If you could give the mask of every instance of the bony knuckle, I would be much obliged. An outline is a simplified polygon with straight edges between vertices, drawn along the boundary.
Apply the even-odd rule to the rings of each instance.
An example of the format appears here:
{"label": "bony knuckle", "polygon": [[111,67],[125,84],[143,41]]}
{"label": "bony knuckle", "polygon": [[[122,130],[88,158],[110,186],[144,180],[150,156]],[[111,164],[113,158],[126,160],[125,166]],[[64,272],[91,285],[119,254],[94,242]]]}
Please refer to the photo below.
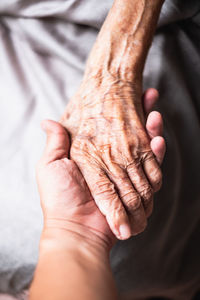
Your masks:
{"label": "bony knuckle", "polygon": [[135,161],[130,162],[126,167],[127,172],[134,173],[135,173],[135,171],[136,167],[141,163],[137,160],[133,160]]}
{"label": "bony knuckle", "polygon": [[141,159],[143,162],[150,161],[155,159],[153,152],[150,150],[148,151],[146,151],[142,154]]}
{"label": "bony knuckle", "polygon": [[153,194],[153,191],[150,185],[146,185],[142,187],[140,194],[143,199],[145,202],[146,203],[150,202],[152,198]]}
{"label": "bony knuckle", "polygon": [[123,206],[119,203],[117,202],[115,203],[111,202],[110,205],[110,215],[111,213],[114,217],[115,218],[124,217],[124,210]]}
{"label": "bony knuckle", "polygon": [[113,183],[106,181],[102,179],[103,180],[100,180],[95,183],[94,183],[93,187],[93,191],[94,191],[96,195],[106,194],[106,195],[110,194],[111,195],[115,193],[115,188]]}
{"label": "bony knuckle", "polygon": [[127,199],[126,197],[125,204],[128,208],[131,211],[135,211],[140,207],[141,203],[141,197],[139,195],[135,194],[132,193],[132,195],[131,193]]}

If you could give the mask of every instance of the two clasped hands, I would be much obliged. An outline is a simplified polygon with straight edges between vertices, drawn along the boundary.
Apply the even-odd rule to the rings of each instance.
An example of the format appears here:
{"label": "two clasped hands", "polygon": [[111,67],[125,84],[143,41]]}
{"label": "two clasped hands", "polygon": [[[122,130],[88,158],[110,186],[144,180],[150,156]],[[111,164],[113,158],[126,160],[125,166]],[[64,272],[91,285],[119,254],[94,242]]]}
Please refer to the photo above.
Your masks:
{"label": "two clasped hands", "polygon": [[78,91],[69,103],[60,123],[52,121],[43,121],[42,126],[47,135],[46,147],[37,168],[37,178],[44,219],[44,227],[41,237],[39,259],[34,278],[30,291],[30,300],[99,299],[117,299],[117,294],[109,264],[109,252],[117,238],[123,240],[142,232],[146,227],[148,217],[152,214],[154,193],[160,189],[162,181],[162,176],[160,168],[165,152],[165,142],[162,136],[163,132],[163,123],[161,114],[152,109],[158,98],[158,92],[154,89],[149,89],[142,96],[142,73],[146,56],[152,39],[156,24],[163,1],[159,0],[149,1],[132,0],[126,1],[116,0],[101,30],[87,63],[84,78]]}
{"label": "two clasped hands", "polygon": [[[117,295],[109,265],[109,252],[116,240],[116,236],[111,230],[105,216],[101,213],[94,200],[82,174],[74,161],[69,159],[70,147],[70,143],[69,136],[65,128],[60,124],[50,120],[42,122],[42,126],[47,135],[47,140],[45,150],[37,168],[37,177],[44,218],[44,226],[41,238],[39,260],[31,290],[31,300],[50,299],[60,300],[69,299],[117,299]],[[159,164],[161,164],[165,153],[165,143],[162,136],[163,124],[161,114],[155,111],[150,112],[158,97],[157,91],[153,89],[148,89],[143,97],[143,105],[146,117],[146,129],[150,139],[151,148]],[[132,225],[131,212],[126,213]]]}

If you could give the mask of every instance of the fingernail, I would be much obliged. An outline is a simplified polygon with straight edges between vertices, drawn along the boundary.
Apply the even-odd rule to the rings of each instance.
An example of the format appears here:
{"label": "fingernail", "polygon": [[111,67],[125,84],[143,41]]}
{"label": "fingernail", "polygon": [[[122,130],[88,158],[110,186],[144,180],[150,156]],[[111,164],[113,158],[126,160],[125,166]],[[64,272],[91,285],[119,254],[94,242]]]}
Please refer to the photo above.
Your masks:
{"label": "fingernail", "polygon": [[120,225],[119,230],[120,235],[120,239],[125,240],[131,237],[131,232],[130,227],[126,224],[122,224],[124,225]]}

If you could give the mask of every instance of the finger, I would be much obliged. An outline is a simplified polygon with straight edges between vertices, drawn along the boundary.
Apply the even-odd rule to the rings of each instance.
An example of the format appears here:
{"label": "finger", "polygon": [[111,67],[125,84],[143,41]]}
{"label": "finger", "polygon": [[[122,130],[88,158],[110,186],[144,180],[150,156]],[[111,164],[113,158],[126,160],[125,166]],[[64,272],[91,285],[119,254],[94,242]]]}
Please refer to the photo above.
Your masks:
{"label": "finger", "polygon": [[69,137],[67,132],[63,126],[57,122],[50,120],[44,120],[46,121],[42,121],[41,125],[42,129],[46,132],[47,136],[46,144],[42,158],[42,160],[46,162],[47,163],[66,157],[68,157],[69,147]]}
{"label": "finger", "polygon": [[151,141],[151,144],[150,144],[152,151],[156,157],[157,160],[160,165],[162,164],[166,150],[166,144],[164,138],[160,136],[158,136],[154,137]]}
{"label": "finger", "polygon": [[162,173],[159,166],[158,162],[157,162],[153,153],[154,152],[149,151],[149,152],[144,155],[143,155],[142,159],[143,163],[143,169],[155,193],[157,191],[161,188],[162,182]]}
{"label": "finger", "polygon": [[131,224],[131,231],[132,235],[140,234],[146,228],[147,222],[146,217],[141,198],[137,191],[136,191],[127,174],[127,170],[125,170],[116,163],[113,162],[111,158],[112,156],[110,152],[109,146],[106,150],[105,148],[103,157],[107,163],[108,170],[107,171],[108,176],[115,185],[116,189],[125,208],[128,213]]}
{"label": "finger", "polygon": [[158,112],[156,111],[154,111],[150,113],[147,119],[146,126],[147,131],[149,136],[151,139],[157,136],[162,136],[163,134],[163,122],[162,115]]}
{"label": "finger", "polygon": [[166,151],[166,146],[164,138],[160,136],[163,134],[163,124],[162,115],[158,112],[155,111],[150,113],[147,120],[146,127],[148,134],[152,140],[151,143],[151,148],[159,164],[161,165]]}
{"label": "finger", "polygon": [[101,213],[105,216],[109,226],[114,235],[119,239],[123,240],[128,239],[131,235],[131,231],[129,219],[127,215],[126,211],[116,191],[113,183],[109,179],[103,170],[95,170],[89,166],[81,167],[80,165],[80,169],[87,183],[91,193]]}
{"label": "finger", "polygon": [[152,202],[151,200],[145,210],[146,215],[147,219],[152,215],[154,203],[153,198],[152,196]]}
{"label": "finger", "polygon": [[145,212],[142,203],[141,198],[137,191],[136,191],[129,178],[127,175],[126,171],[121,169],[121,172],[118,172],[118,175],[110,175],[109,173],[109,176],[114,183],[121,200],[128,213],[130,222],[131,224],[131,231],[132,235],[136,235],[142,232],[143,232],[146,227],[147,223]]}
{"label": "finger", "polygon": [[143,107],[145,115],[148,116],[148,115],[151,111],[156,103],[159,97],[159,93],[156,89],[152,88],[148,88],[150,89],[147,89],[143,95],[143,99],[142,97],[143,103]]}
{"label": "finger", "polygon": [[145,210],[145,212],[147,208],[152,200],[153,194],[153,190],[146,177],[142,168],[142,165],[139,163],[132,163],[128,165],[127,170],[128,175],[132,183],[140,196],[141,196],[143,205]]}

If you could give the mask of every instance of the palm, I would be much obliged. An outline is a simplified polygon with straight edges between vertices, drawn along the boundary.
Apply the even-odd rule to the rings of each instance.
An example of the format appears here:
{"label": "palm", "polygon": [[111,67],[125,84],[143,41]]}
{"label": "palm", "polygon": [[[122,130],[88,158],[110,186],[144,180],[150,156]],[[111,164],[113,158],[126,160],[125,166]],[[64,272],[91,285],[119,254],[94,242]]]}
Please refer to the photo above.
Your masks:
{"label": "palm", "polygon": [[85,181],[81,173],[76,165],[73,161],[66,158],[63,158],[59,160],[53,161],[40,171],[40,176],[45,179],[42,184],[42,192],[49,196],[44,197],[45,201],[42,200],[42,206],[43,210],[48,217],[48,218],[57,220],[62,219],[79,223],[95,231],[104,235],[106,239],[113,240],[113,235],[106,221],[105,217],[101,214],[92,197]]}

